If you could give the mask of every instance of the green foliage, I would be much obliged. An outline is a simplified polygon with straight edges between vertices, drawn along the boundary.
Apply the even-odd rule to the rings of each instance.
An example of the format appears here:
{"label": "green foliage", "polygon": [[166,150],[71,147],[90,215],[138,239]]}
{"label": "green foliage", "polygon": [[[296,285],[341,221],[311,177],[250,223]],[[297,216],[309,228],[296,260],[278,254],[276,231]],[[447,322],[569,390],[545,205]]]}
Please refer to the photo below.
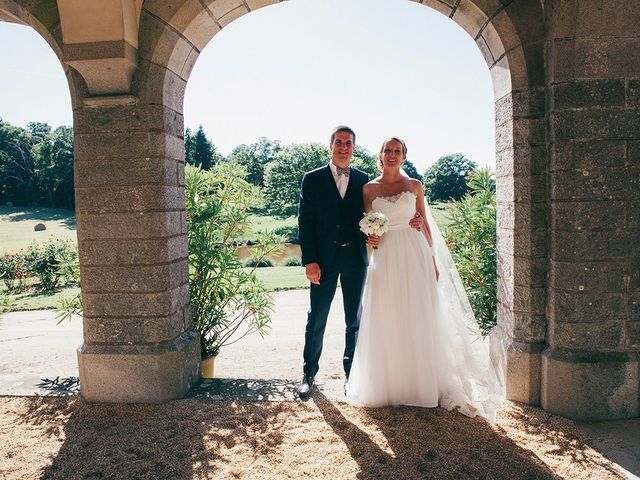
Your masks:
{"label": "green foliage", "polygon": [[227,161],[241,165],[246,170],[247,174],[245,180],[253,185],[262,186],[264,183],[264,172],[266,165],[273,161],[274,155],[281,150],[280,142],[276,140],[270,140],[265,137],[260,137],[257,142],[249,145],[242,144],[236,147],[227,158]]}
{"label": "green foliage", "polygon": [[9,200],[21,204],[36,202],[37,197],[37,181],[32,153],[34,142],[32,135],[25,129],[12,126],[0,119],[0,201],[5,202]]}
{"label": "green foliage", "polygon": [[20,204],[34,204],[74,208],[73,164],[73,130],[69,127],[59,127],[53,131],[48,124],[31,122],[26,129],[14,127],[0,120],[0,179],[0,202],[11,201]]}
{"label": "green foliage", "polygon": [[31,245],[27,250],[25,257],[30,266],[30,270],[38,279],[40,284],[40,288],[46,291],[51,291],[55,289],[61,281],[69,282],[69,275],[73,275],[76,270],[77,258],[77,252],[74,245],[70,242],[66,240],[52,238],[42,245]]}
{"label": "green foliage", "polygon": [[57,325],[65,321],[71,321],[74,316],[82,316],[83,312],[82,295],[79,293],[73,296],[63,296],[58,303],[56,308],[56,312]]}
{"label": "green foliage", "polygon": [[51,133],[47,133],[33,149],[34,162],[39,194],[39,203],[48,206],[61,206],[67,208],[74,208],[74,187],[73,164],[74,151],[73,142],[73,132],[71,128],[62,126],[57,128]]}
{"label": "green foliage", "polygon": [[251,257],[244,263],[244,267],[254,267],[258,268],[269,267],[273,267],[274,263],[271,259],[267,258],[258,259],[258,258]]}
{"label": "green foliage", "polygon": [[477,164],[467,158],[461,153],[457,153],[444,156],[437,160],[425,173],[423,181],[425,189],[425,193],[430,202],[439,201],[459,200],[468,192],[467,178],[471,173],[477,169]]}
{"label": "green foliage", "polygon": [[299,257],[290,257],[286,259],[285,259],[283,263],[283,266],[290,267],[295,267],[300,266],[302,265],[301,260]]}
{"label": "green foliage", "polygon": [[307,171],[327,165],[331,158],[329,149],[323,145],[312,143],[310,144],[292,144],[279,151],[274,157],[274,161],[267,165],[265,176],[265,184],[264,188],[265,206],[272,214],[283,216],[294,215],[297,211],[301,182],[304,175]]}
{"label": "green foliage", "polygon": [[0,313],[11,311],[13,303],[10,296],[9,295],[4,293],[0,293]]}
{"label": "green foliage", "polygon": [[496,324],[497,306],[496,234],[496,209],[495,182],[492,172],[488,169],[484,168],[472,173],[468,183],[469,191],[462,200],[451,204],[448,210],[450,222],[446,228],[446,240],[461,277],[481,331],[486,334]]}
{"label": "green foliage", "polygon": [[377,166],[377,156],[371,154],[366,148],[356,145],[351,161],[352,166],[367,173],[371,179],[377,177],[380,173]]}
{"label": "green foliage", "polygon": [[185,163],[189,165],[200,167],[205,170],[211,169],[213,165],[216,165],[225,159],[218,153],[216,148],[206,135],[201,124],[194,134],[188,127],[185,131]]}
{"label": "green foliage", "polygon": [[[185,172],[186,210],[189,225],[188,236],[189,245],[190,299],[194,326],[200,334],[202,358],[216,355],[221,347],[231,344],[250,333],[257,332],[264,335],[269,325],[273,302],[255,272],[255,268],[245,269],[236,254],[234,244],[240,236],[248,230],[249,209],[260,203],[259,190],[244,180],[246,172],[232,164],[221,164],[208,171],[187,165]],[[253,248],[253,255],[258,261],[277,253],[281,247],[283,238],[271,232],[262,232]]]}
{"label": "green foliage", "polygon": [[415,166],[410,160],[406,159],[403,165],[403,169],[408,176],[421,182],[423,181],[423,176],[419,174]]}
{"label": "green foliage", "polygon": [[61,239],[52,238],[43,244],[31,244],[26,251],[0,257],[0,277],[9,291],[22,291],[27,287],[26,279],[34,275],[38,279],[42,290],[52,291],[61,283],[69,284],[75,282],[79,275],[79,265],[77,251],[75,247],[70,241]]}
{"label": "green foliage", "polygon": [[30,264],[23,254],[19,253],[18,254],[6,255],[0,258],[0,277],[9,291],[22,291],[25,287],[25,280],[31,275]]}
{"label": "green foliage", "polygon": [[286,243],[297,244],[299,243],[298,225],[292,225],[290,226],[285,226],[279,227],[274,230],[276,234],[284,236]]}

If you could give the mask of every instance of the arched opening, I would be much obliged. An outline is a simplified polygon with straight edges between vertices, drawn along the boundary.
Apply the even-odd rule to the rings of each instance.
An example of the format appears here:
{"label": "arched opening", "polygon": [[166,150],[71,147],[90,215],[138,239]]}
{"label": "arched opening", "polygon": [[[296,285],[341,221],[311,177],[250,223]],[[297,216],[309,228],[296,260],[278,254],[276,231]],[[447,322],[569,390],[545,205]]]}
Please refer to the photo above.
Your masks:
{"label": "arched opening", "polygon": [[74,199],[72,104],[67,71],[60,62],[61,50],[59,42],[38,19],[12,2],[0,2],[0,43],[12,47],[3,51],[3,61],[7,74],[3,76],[0,97],[3,108],[1,119],[0,171],[0,254],[2,265],[2,285],[0,289],[4,310],[13,312],[0,325],[1,335],[5,343],[2,373],[5,393],[20,394],[45,393],[52,390],[77,391],[78,375],[75,349],[82,341],[81,320],[77,318],[57,326],[54,309],[63,298],[71,298],[79,294],[77,266],[77,244]]}
{"label": "arched opening", "polygon": [[[346,122],[357,130],[359,144],[373,158],[381,140],[395,131],[407,141],[410,160],[420,176],[441,156],[461,152],[483,166],[495,161],[493,90],[489,70],[474,41],[454,22],[434,10],[409,2],[352,2],[347,5],[329,2],[311,6],[289,1],[250,13],[229,24],[201,51],[185,90],[185,124],[193,133],[200,124],[226,160],[246,159],[232,150],[240,144],[253,144],[261,137],[279,141],[281,148],[314,142],[326,147],[332,125]],[[279,329],[275,320],[267,336],[224,348],[216,360],[216,374],[223,377],[250,378],[274,378],[273,363],[265,361],[276,352],[283,370],[276,376],[290,379],[299,377],[308,293],[277,292],[275,319],[282,322],[279,312],[286,311],[289,322]],[[297,225],[295,214],[302,171],[320,166],[310,163],[296,170],[297,176],[281,186],[260,181],[267,205],[254,216],[256,229],[269,225],[279,226],[284,211],[286,225]],[[325,341],[320,376],[340,378],[343,321],[341,292],[338,288],[328,327],[335,339]],[[276,266],[256,270],[274,288],[309,287],[302,268],[282,268],[282,259],[301,253],[292,251],[274,260]],[[245,365],[233,360],[239,350],[264,359],[262,363]],[[292,192],[281,205],[281,189]],[[375,162],[368,173],[372,178],[378,175]],[[292,313],[291,303],[301,304],[298,313]],[[272,156],[261,167],[275,166]],[[446,37],[446,48],[435,47]],[[295,283],[288,280],[297,271]],[[444,207],[436,211],[444,217]],[[277,178],[272,171],[267,179]],[[290,347],[283,342],[291,337]],[[242,247],[243,261],[247,255]]]}
{"label": "arched opening", "polygon": [[[515,2],[508,5],[497,4],[489,6],[481,2],[463,1],[451,5],[437,1],[426,1],[422,3],[452,18],[475,40],[486,61],[492,76],[495,97],[498,222],[498,265],[499,325],[505,335],[504,344],[507,350],[507,388],[509,398],[535,404],[540,402],[541,368],[541,353],[545,346],[546,334],[546,271],[547,199],[544,64],[542,50],[543,15],[538,2]],[[182,113],[182,102],[187,82],[198,55],[210,39],[223,27],[252,10],[275,3],[276,2],[229,2],[208,4],[206,9],[176,8],[152,2],[144,5],[141,20],[142,28],[156,33],[146,38],[141,50],[145,52],[139,79],[144,88],[139,94],[145,101],[160,102],[172,110]]]}

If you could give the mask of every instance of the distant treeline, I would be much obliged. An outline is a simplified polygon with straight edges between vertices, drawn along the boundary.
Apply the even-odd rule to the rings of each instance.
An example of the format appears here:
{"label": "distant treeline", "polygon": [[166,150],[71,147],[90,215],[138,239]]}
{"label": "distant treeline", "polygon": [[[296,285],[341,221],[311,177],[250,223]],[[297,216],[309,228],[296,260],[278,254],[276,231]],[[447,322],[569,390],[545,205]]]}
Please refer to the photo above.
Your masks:
{"label": "distant treeline", "polygon": [[61,126],[54,130],[47,123],[30,122],[26,128],[14,127],[0,118],[0,203],[11,202],[22,205],[34,205],[51,207],[74,208],[73,172],[73,131],[71,127]]}
{"label": "distant treeline", "polygon": [[[73,166],[73,129],[64,125],[53,130],[47,123],[30,122],[25,128],[13,126],[0,119],[0,203],[12,202],[17,205],[33,205],[74,209]],[[248,182],[261,187],[265,202],[265,210],[275,215],[288,216],[296,213],[300,183],[304,172],[324,165],[330,161],[330,152],[327,146],[315,143],[283,145],[278,141],[262,137],[255,143],[238,145],[225,159],[218,151],[201,126],[195,131],[185,129],[185,159],[186,163],[208,170],[219,164],[227,162],[241,166]],[[425,172],[424,179],[410,160],[406,161],[403,168],[408,175],[424,182],[428,196],[433,200],[460,199],[466,191],[466,178],[477,166],[460,154],[454,154],[443,157]],[[357,145],[351,164],[368,173],[372,178],[378,175],[377,157],[364,148]]]}

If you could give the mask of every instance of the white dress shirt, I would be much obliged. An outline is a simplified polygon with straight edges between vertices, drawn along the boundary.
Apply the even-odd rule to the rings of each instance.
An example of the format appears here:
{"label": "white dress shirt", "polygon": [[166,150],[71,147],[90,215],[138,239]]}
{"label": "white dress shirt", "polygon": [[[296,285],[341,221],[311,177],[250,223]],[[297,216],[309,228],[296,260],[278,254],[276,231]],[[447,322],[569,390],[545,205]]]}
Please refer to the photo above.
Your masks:
{"label": "white dress shirt", "polygon": [[349,181],[349,177],[345,175],[338,175],[337,170],[337,166],[330,161],[329,165],[335,182],[341,197],[344,198],[348,185]]}

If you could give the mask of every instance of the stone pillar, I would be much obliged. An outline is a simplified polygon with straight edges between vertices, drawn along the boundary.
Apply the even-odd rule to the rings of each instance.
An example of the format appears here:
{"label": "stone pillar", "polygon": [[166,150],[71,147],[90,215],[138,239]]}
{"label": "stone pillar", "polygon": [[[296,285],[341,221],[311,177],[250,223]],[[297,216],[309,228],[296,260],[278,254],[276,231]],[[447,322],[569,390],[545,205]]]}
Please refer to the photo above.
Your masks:
{"label": "stone pillar", "polygon": [[543,87],[530,87],[513,90],[496,102],[496,137],[497,217],[498,243],[497,247],[498,287],[498,317],[499,333],[503,334],[501,347],[506,350],[506,391],[508,399],[535,405],[540,403],[541,365],[541,353],[545,345],[546,327],[545,308],[546,304],[547,228],[547,197],[545,107],[545,93]]}
{"label": "stone pillar", "polygon": [[78,351],[81,393],[86,400],[116,402],[157,402],[182,397],[198,377],[199,341],[191,324],[188,289],[188,260],[184,192],[183,137],[183,115],[162,105],[138,103],[135,97],[114,97],[110,99],[86,100],[74,110],[75,150],[76,210],[84,310],[84,342]]}
{"label": "stone pillar", "polygon": [[549,93],[551,226],[550,230],[549,347],[543,354],[542,406],[546,410],[576,419],[612,419],[638,416],[639,383],[638,356],[640,349],[640,97],[640,11],[635,0],[614,2],[555,0],[547,3],[547,80]]}

